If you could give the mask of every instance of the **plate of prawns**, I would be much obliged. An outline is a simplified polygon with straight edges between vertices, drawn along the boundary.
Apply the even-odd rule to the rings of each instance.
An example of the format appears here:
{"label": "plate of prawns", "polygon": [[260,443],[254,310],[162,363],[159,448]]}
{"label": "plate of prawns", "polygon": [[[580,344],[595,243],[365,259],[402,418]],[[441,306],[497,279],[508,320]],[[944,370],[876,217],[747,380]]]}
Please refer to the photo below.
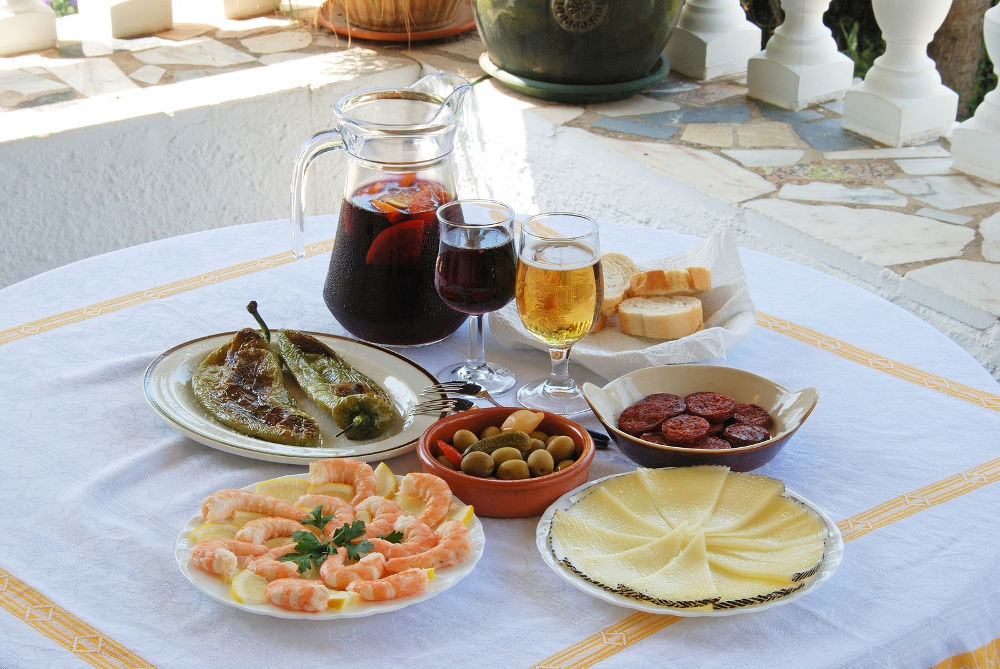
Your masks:
{"label": "plate of prawns", "polygon": [[459,582],[472,571],[484,551],[485,533],[472,508],[454,497],[444,480],[425,472],[395,476],[381,463],[379,476],[368,463],[352,459],[334,458],[311,462],[308,473],[274,479],[245,487],[216,491],[204,497],[199,513],[191,517],[177,538],[174,555],[183,574],[200,591],[222,604],[253,613],[285,618],[328,619],[361,617],[396,610],[438,595]]}

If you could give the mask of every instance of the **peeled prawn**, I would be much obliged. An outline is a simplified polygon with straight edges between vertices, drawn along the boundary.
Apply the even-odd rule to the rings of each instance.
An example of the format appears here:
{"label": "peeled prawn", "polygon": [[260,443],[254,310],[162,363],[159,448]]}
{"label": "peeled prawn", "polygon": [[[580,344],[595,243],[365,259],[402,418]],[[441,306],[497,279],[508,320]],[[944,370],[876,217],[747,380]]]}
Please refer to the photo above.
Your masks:
{"label": "peeled prawn", "polygon": [[402,512],[401,508],[394,502],[384,497],[374,495],[365,499],[357,505],[355,517],[366,522],[365,533],[366,538],[378,537],[392,532],[394,524]]}
{"label": "peeled prawn", "polygon": [[310,462],[309,475],[310,484],[314,486],[326,483],[341,483],[353,486],[355,494],[349,502],[356,507],[361,501],[375,493],[376,486],[374,472],[371,466],[364,462],[348,459],[333,458]]}
{"label": "peeled prawn", "polygon": [[280,579],[297,578],[299,575],[298,566],[295,562],[278,560],[278,558],[295,551],[295,543],[290,543],[268,550],[263,554],[248,561],[244,567],[270,581]]}
{"label": "peeled prawn", "polygon": [[397,543],[390,542],[380,537],[373,537],[368,540],[373,544],[373,549],[389,558],[403,557],[426,551],[438,544],[438,537],[431,527],[412,516],[401,515],[393,525],[393,529],[402,533],[403,537],[401,542]]}
{"label": "peeled prawn", "polygon": [[334,519],[327,523],[327,527],[334,523],[334,528],[338,528],[344,524],[351,524],[355,519],[355,508],[348,502],[338,497],[328,495],[312,494],[306,494],[299,497],[295,503],[296,507],[311,510],[317,506],[321,506],[323,515],[333,515]]}
{"label": "peeled prawn", "polygon": [[266,553],[269,549],[265,546],[241,540],[224,538],[216,538],[199,541],[192,549],[191,563],[198,568],[209,573],[220,575],[227,581],[231,580],[236,571],[245,564],[253,557]]}
{"label": "peeled prawn", "polygon": [[313,612],[323,611],[328,607],[330,594],[326,586],[320,580],[310,579],[280,578],[269,583],[265,590],[265,595],[272,604],[290,610]]}
{"label": "peeled prawn", "polygon": [[447,483],[442,479],[432,474],[424,473],[410,473],[402,478],[397,493],[398,495],[422,498],[425,504],[424,508],[417,518],[431,527],[436,527],[446,516],[452,501],[452,493]]}
{"label": "peeled prawn", "polygon": [[387,562],[387,571],[391,573],[400,572],[416,567],[423,568],[446,568],[460,563],[466,559],[472,551],[468,528],[459,520],[445,522],[436,531],[438,541],[436,545],[425,551],[408,556],[391,558]]}
{"label": "peeled prawn", "polygon": [[236,539],[258,544],[262,544],[271,539],[279,537],[291,537],[294,532],[308,529],[295,520],[279,517],[266,517],[251,520],[244,524],[235,534]]}
{"label": "peeled prawn", "polygon": [[210,494],[203,501],[201,507],[202,517],[205,522],[215,522],[231,518],[234,512],[238,510],[260,513],[270,516],[276,516],[300,521],[308,516],[306,512],[274,497],[252,491],[240,489],[225,489]]}
{"label": "peeled prawn", "polygon": [[350,583],[363,580],[368,581],[381,578],[385,572],[386,560],[382,554],[373,552],[366,555],[354,564],[345,564],[347,557],[346,548],[340,547],[335,555],[331,555],[324,560],[320,568],[320,578],[328,587],[339,590],[345,590]]}
{"label": "peeled prawn", "polygon": [[388,600],[420,593],[426,591],[431,576],[426,569],[413,568],[375,580],[359,581],[352,582],[347,586],[348,590],[355,592],[365,601],[379,601]]}

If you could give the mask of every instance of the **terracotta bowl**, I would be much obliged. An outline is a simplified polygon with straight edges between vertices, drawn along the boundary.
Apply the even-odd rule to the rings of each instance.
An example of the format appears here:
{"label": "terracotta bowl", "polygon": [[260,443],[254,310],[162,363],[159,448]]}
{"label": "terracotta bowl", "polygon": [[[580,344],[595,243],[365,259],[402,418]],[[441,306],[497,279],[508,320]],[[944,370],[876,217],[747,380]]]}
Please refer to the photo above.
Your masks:
{"label": "terracotta bowl", "polygon": [[560,434],[572,437],[576,444],[577,462],[565,469],[545,476],[522,480],[499,480],[474,477],[446,467],[436,460],[436,443],[439,439],[450,443],[455,431],[466,429],[478,434],[491,425],[499,426],[509,415],[522,407],[497,407],[471,410],[450,415],[438,421],[425,430],[418,443],[416,453],[422,465],[423,471],[440,477],[448,483],[453,493],[464,502],[472,505],[479,516],[506,518],[534,516],[540,515],[557,498],[587,481],[595,452],[592,438],[582,426],[564,417],[546,412],[545,417],[538,429],[548,434]]}
{"label": "terracotta bowl", "polygon": [[[728,465],[733,471],[749,471],[760,467],[775,457],[792,434],[802,425],[818,401],[818,392],[814,387],[792,392],[771,380],[746,371],[728,367],[704,365],[669,365],[638,370],[624,375],[601,387],[588,383],[583,383],[582,390],[593,411],[624,454],[639,465],[647,467],[666,467],[711,464]],[[758,404],[770,413],[773,421],[768,440],[747,446],[721,450],[690,448],[657,444],[634,437],[618,429],[617,420],[622,410],[650,394],[667,392],[683,396],[698,391],[719,392],[730,396],[738,401]]]}

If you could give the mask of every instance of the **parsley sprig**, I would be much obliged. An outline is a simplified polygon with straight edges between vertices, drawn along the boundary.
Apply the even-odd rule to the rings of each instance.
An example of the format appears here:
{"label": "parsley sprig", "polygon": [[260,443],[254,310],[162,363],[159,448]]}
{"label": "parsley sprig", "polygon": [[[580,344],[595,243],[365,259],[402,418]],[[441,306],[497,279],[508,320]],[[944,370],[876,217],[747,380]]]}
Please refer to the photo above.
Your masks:
{"label": "parsley sprig", "polygon": [[[364,521],[356,520],[352,523],[344,523],[328,537],[326,533],[327,524],[334,519],[334,515],[323,515],[322,506],[317,506],[309,513],[309,517],[301,521],[301,524],[315,526],[320,530],[320,536],[305,530],[293,532],[292,537],[296,542],[294,551],[279,557],[278,561],[290,561],[297,564],[299,573],[304,573],[312,566],[318,567],[330,556],[336,554],[340,547],[345,548],[349,559],[359,560],[374,549],[373,544],[364,537],[366,525]],[[393,543],[399,543],[402,539],[402,533],[394,531],[381,537]],[[360,537],[362,541],[354,541]]]}

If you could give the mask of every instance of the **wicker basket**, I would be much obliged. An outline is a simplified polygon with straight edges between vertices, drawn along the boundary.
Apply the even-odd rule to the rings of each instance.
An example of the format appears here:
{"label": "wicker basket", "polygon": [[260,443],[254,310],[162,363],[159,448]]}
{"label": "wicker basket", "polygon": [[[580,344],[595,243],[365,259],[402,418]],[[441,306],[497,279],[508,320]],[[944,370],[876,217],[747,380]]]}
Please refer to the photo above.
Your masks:
{"label": "wicker basket", "polygon": [[344,15],[348,25],[374,31],[401,33],[410,33],[436,29],[447,25],[455,20],[461,7],[463,0],[326,0],[322,11],[337,9]]}

